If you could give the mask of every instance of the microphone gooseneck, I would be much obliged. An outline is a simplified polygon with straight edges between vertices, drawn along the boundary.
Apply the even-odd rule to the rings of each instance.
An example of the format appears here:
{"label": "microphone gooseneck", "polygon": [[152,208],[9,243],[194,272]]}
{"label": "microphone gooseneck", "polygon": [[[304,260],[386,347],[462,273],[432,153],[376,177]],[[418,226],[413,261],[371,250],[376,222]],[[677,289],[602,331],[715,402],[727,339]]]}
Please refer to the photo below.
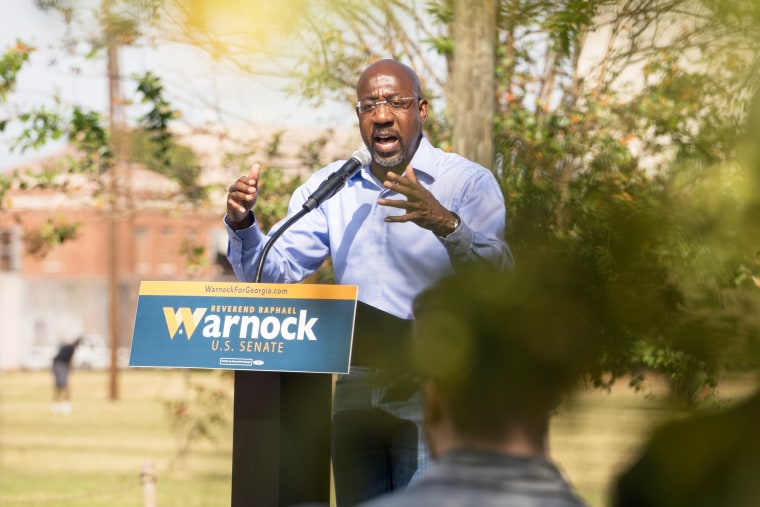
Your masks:
{"label": "microphone gooseneck", "polygon": [[254,282],[259,284],[261,277],[264,263],[269,251],[274,243],[289,227],[303,216],[314,209],[337,193],[344,185],[357,171],[371,162],[371,155],[365,146],[355,150],[350,159],[339,169],[328,176],[310,196],[304,203],[302,208],[282,225],[268,241],[263,250],[257,266]]}

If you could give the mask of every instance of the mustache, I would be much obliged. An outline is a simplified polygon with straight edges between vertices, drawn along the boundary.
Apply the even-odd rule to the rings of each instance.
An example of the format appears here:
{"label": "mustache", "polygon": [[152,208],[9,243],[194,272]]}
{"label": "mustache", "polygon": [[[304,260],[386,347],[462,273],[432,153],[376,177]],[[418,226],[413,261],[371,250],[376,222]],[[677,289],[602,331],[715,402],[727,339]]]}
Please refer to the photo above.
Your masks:
{"label": "mustache", "polygon": [[377,130],[373,131],[373,137],[386,136],[400,138],[399,132],[393,129],[383,129],[381,130]]}

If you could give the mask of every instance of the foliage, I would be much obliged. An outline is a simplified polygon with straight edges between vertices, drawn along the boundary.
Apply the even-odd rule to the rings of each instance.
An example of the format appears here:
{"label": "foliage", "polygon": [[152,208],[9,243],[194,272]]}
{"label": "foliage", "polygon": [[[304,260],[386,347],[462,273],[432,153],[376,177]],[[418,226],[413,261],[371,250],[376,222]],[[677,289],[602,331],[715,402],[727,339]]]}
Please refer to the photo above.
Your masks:
{"label": "foliage", "polygon": [[205,246],[196,242],[189,238],[184,238],[180,246],[179,253],[184,257],[186,262],[185,264],[188,276],[191,278],[196,278],[196,272],[209,264],[208,255]]}
{"label": "foliage", "polygon": [[217,376],[220,381],[215,383],[195,381],[188,374],[185,379],[191,393],[190,397],[170,399],[164,402],[164,407],[168,417],[170,426],[177,440],[177,452],[170,464],[170,468],[183,466],[186,459],[193,447],[205,441],[215,444],[217,440],[216,434],[218,430],[227,428],[230,423],[227,414],[231,399],[228,383],[231,376],[227,372],[219,371]]}
{"label": "foliage", "polygon": [[[30,112],[23,113],[17,118],[28,125],[17,138],[16,146],[23,150],[37,148],[51,139],[58,139],[64,132],[61,118],[58,113],[42,107]],[[51,248],[75,237],[79,223],[70,223],[64,219],[56,219],[50,218],[40,229],[27,231],[24,237],[27,251],[34,256],[43,257]],[[107,150],[99,153],[96,145],[102,145],[104,131],[97,128],[97,117],[82,112],[79,108],[74,108],[68,133],[79,145],[85,154],[85,160],[91,160],[96,154],[107,155]],[[13,91],[18,74],[29,59],[34,48],[18,40],[15,46],[8,49],[0,58],[0,104],[5,103],[9,93]],[[5,199],[7,192],[13,188],[27,188],[31,185],[38,188],[50,188],[56,185],[56,172],[49,170],[43,170],[37,173],[16,171],[0,176],[0,211],[6,209],[9,203]],[[0,122],[0,131],[4,130],[11,118],[2,118]]]}
{"label": "foliage", "polygon": [[[600,360],[589,369],[593,382],[606,387],[622,375],[654,370],[671,375],[674,391],[686,401],[694,401],[704,385],[709,388],[729,362],[724,352],[740,350],[735,342],[750,337],[746,313],[729,293],[758,289],[747,285],[758,277],[755,245],[748,241],[747,221],[733,222],[743,205],[737,185],[724,186],[707,213],[695,191],[700,182],[711,188],[709,173],[730,174],[750,97],[758,80],[760,10],[755,0],[727,3],[714,0],[548,1],[500,0],[498,16],[494,133],[497,165],[493,168],[507,197],[509,237],[518,264],[539,249],[563,253],[609,303],[599,322],[608,329],[608,341]],[[292,20],[302,28],[293,34],[301,40],[283,60],[292,63],[293,91],[317,103],[326,98],[353,102],[355,79],[368,63],[386,57],[401,59],[417,69],[425,95],[432,103],[425,130],[432,142],[448,149],[451,129],[449,77],[455,62],[452,30],[457,4],[452,0],[406,2],[370,0],[359,5],[349,0],[320,0]],[[246,48],[237,45],[235,54],[222,55],[251,73],[242,56]],[[246,47],[251,53],[263,52],[259,41]],[[216,56],[223,38],[208,46]],[[598,54],[591,67],[584,56]]]}
{"label": "foliage", "polygon": [[[59,178],[60,173],[83,174],[96,184],[96,193],[106,192],[105,176],[115,163],[113,134],[100,113],[77,106],[69,106],[56,99],[54,106],[35,106],[2,121],[3,128],[10,120],[22,127],[14,142],[13,149],[23,152],[36,150],[55,140],[67,139],[74,150],[74,154],[63,157],[57,166],[48,166],[36,171],[15,171],[0,178],[0,210],[9,204],[4,198],[8,190],[15,188],[52,188],[67,189],[68,180]],[[142,76],[134,76],[142,103],[149,106],[133,133],[119,126],[117,132],[119,139],[128,139],[127,144],[130,148],[130,159],[179,182],[182,196],[193,202],[203,201],[206,197],[209,189],[199,183],[200,168],[191,149],[177,145],[169,132],[169,121],[177,117],[177,113],[163,95],[164,90],[159,78],[149,72]],[[45,255],[52,247],[74,237],[77,224],[65,224],[58,226],[50,220],[41,231],[27,233],[27,250],[35,256]],[[12,91],[18,73],[27,60],[32,49],[20,41],[3,55],[0,61],[0,74],[2,78],[0,98],[5,102],[8,92]],[[68,9],[57,3],[54,7],[69,13]]]}
{"label": "foliage", "polygon": [[148,71],[144,76],[134,76],[137,86],[137,91],[142,95],[141,102],[151,104],[150,110],[140,118],[141,123],[150,135],[150,139],[155,145],[154,158],[165,165],[169,165],[168,153],[170,146],[169,142],[171,138],[168,127],[170,121],[179,115],[178,111],[173,110],[170,103],[163,96],[163,86],[159,77]]}
{"label": "foliage", "polygon": [[[0,57],[0,104],[4,103],[7,99],[7,95],[14,89],[18,73],[28,60],[30,55],[34,48],[17,39],[16,45],[10,49]],[[0,132],[5,126],[5,120],[0,121]]]}
{"label": "foliage", "polygon": [[[589,281],[612,302],[612,315],[600,316],[600,323],[610,327],[610,339],[599,363],[590,370],[593,382],[605,386],[623,374],[652,370],[669,374],[674,393],[687,404],[697,402],[703,387],[714,387],[731,344],[747,336],[737,332],[737,323],[747,320],[747,312],[737,312],[721,294],[735,286],[726,273],[735,271],[750,250],[736,257],[731,251],[739,242],[704,242],[705,237],[716,232],[694,218],[720,219],[720,209],[704,214],[694,192],[680,192],[684,179],[705,184],[706,171],[731,171],[725,162],[734,158],[741,124],[746,114],[746,99],[753,89],[747,76],[758,73],[747,53],[725,50],[722,30],[709,33],[721,51],[701,51],[699,64],[686,62],[680,54],[694,48],[686,34],[657,52],[643,45],[624,48],[624,58],[611,57],[600,65],[609,67],[606,74],[597,73],[595,86],[579,86],[578,67],[567,66],[582,49],[584,31],[590,30],[588,12],[577,14],[571,44],[567,44],[567,25],[549,21],[569,11],[551,13],[541,8],[527,26],[545,31],[547,53],[539,56],[507,36],[496,73],[503,79],[497,103],[503,106],[496,120],[502,180],[508,200],[511,242],[518,260],[540,249],[560,249],[575,260],[578,269],[591,274]],[[639,11],[636,18],[622,8],[613,15],[613,26],[632,26],[637,30],[650,30],[684,2],[671,2],[666,11]],[[623,93],[615,65],[630,64],[633,51],[645,60],[642,86]],[[725,190],[715,202],[727,207],[739,206],[737,188]],[[697,23],[694,32],[716,28],[708,23]],[[719,79],[709,70],[717,66],[726,70]],[[716,257],[724,257],[725,263],[715,264]],[[543,66],[540,72],[524,70]],[[730,324],[726,314],[735,314]],[[525,18],[517,24],[525,29]]]}
{"label": "foliage", "polygon": [[50,250],[56,246],[73,239],[77,236],[77,231],[81,223],[79,222],[71,223],[64,217],[55,218],[50,217],[38,230],[31,229],[26,231],[24,235],[24,240],[26,249],[33,257],[44,258]]}
{"label": "foliage", "polygon": [[[34,151],[55,140],[68,140],[75,152],[63,157],[55,168],[48,167],[39,172],[17,171],[0,178],[0,206],[7,206],[4,196],[11,188],[57,188],[66,191],[67,180],[56,177],[55,172],[84,174],[95,184],[97,194],[110,190],[106,183],[105,175],[109,174],[115,164],[124,162],[124,153],[117,159],[115,145],[130,147],[130,159],[171,178],[179,183],[181,196],[196,203],[207,198],[208,188],[199,183],[200,168],[191,150],[176,144],[169,132],[169,122],[179,116],[164,96],[164,89],[159,79],[148,71],[145,75],[133,77],[137,83],[136,91],[142,104],[149,106],[147,112],[138,119],[138,124],[133,130],[114,121],[109,126],[100,113],[77,106],[68,105],[58,98],[52,106],[35,106],[2,119],[2,129],[11,121],[17,123],[21,129],[14,142],[13,149],[23,152]],[[94,58],[101,50],[109,47],[133,43],[156,15],[160,1],[104,0],[94,14],[97,31],[88,41],[90,49],[87,58]],[[0,58],[0,103],[4,102],[14,86],[17,75],[34,49],[20,41]],[[65,0],[38,1],[38,8],[57,11],[71,28],[82,20],[78,17],[80,6],[77,2]],[[67,239],[73,236],[64,228],[52,234],[36,234],[34,241],[28,243],[36,254],[43,254],[58,243],[56,238]],[[64,48],[80,47],[72,37],[75,30],[70,30],[65,37]],[[38,243],[46,239],[51,241],[46,247]]]}
{"label": "foliage", "polygon": [[17,120],[23,127],[21,133],[16,137],[13,148],[23,152],[36,150],[54,140],[69,139],[77,150],[79,156],[70,160],[71,164],[66,172],[72,173],[77,172],[97,177],[104,172],[113,158],[109,134],[105,126],[103,117],[95,111],[85,111],[77,106],[67,107],[60,104],[53,111],[45,106],[38,106],[18,115]]}
{"label": "foliage", "polygon": [[[728,362],[725,352],[739,350],[736,340],[750,340],[747,312],[725,295],[758,276],[754,247],[737,239],[748,234],[745,222],[736,222],[732,236],[704,241],[718,230],[708,225],[722,215],[719,209],[703,214],[693,192],[684,192],[684,183],[704,181],[708,173],[729,171],[758,75],[758,3],[745,0],[726,6],[724,2],[683,0],[614,2],[609,0],[544,2],[514,0],[499,2],[495,97],[498,109],[494,122],[497,165],[494,169],[507,197],[510,242],[518,263],[540,250],[561,252],[589,277],[589,283],[610,302],[599,323],[609,329],[605,351],[589,372],[596,385],[607,386],[623,375],[655,370],[670,375],[674,392],[685,402],[696,402],[704,387],[710,388]],[[351,100],[356,77],[367,64],[382,57],[398,58],[415,66],[423,82],[424,93],[442,106],[450,97],[447,77],[454,62],[451,30],[455,4],[449,0],[410,3],[369,1],[359,6],[347,1],[330,2],[304,29],[305,48],[295,72],[302,95],[316,100],[327,97]],[[433,142],[448,147],[450,119],[441,108],[426,129]],[[736,186],[721,192],[720,206],[742,208]],[[584,55],[593,48],[602,53],[593,67],[584,67]]]}
{"label": "foliage", "polygon": [[[320,0],[309,2],[301,0],[288,0],[277,8],[270,19],[279,32],[275,33],[269,26],[255,32],[250,28],[261,25],[255,14],[260,11],[272,11],[269,6],[235,0],[222,2],[170,0],[164,13],[166,23],[163,28],[181,40],[206,50],[214,58],[233,65],[242,72],[258,76],[288,77],[290,81],[287,91],[314,104],[320,104],[327,99],[346,103],[346,114],[353,114],[356,80],[367,63],[381,58],[392,57],[407,61],[420,70],[421,84],[425,97],[442,107],[430,109],[426,124],[427,135],[437,143],[445,143],[447,136],[444,117],[445,69],[429,59],[428,41],[438,41],[441,35],[436,19],[446,16],[446,8],[438,9],[435,2],[430,2],[430,8],[418,1],[412,2],[371,0],[360,4],[352,0]],[[231,22],[222,29],[211,22],[216,19],[226,19]],[[206,13],[206,21],[199,24],[199,12]],[[234,31],[229,26],[248,25]],[[277,11],[288,12],[284,20]]]}

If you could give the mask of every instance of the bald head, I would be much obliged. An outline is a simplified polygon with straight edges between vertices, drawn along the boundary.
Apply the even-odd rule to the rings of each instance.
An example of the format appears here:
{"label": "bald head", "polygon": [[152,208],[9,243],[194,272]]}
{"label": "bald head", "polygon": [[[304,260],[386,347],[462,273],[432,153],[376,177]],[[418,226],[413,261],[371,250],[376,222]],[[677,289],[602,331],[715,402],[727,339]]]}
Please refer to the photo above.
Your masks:
{"label": "bald head", "polygon": [[360,77],[357,84],[357,94],[358,96],[363,84],[380,74],[386,74],[395,75],[400,79],[406,81],[411,85],[414,96],[422,96],[421,91],[421,87],[419,79],[415,71],[410,67],[398,61],[391,59],[384,59],[376,62],[367,67]]}

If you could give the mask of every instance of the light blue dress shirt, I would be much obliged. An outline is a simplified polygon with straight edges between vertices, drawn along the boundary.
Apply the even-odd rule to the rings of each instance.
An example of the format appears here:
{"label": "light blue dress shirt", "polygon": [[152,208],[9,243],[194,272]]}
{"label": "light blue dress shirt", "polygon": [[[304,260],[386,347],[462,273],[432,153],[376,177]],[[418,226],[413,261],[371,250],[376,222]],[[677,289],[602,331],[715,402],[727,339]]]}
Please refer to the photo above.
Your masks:
{"label": "light blue dress shirt", "polygon": [[[461,225],[445,239],[413,223],[385,223],[385,216],[405,214],[405,210],[377,205],[378,198],[405,199],[403,195],[388,189],[365,166],[354,175],[338,193],[292,225],[273,245],[267,256],[261,275],[261,281],[269,283],[298,283],[319,268],[325,259],[331,256],[337,284],[358,285],[358,300],[403,319],[412,319],[412,301],[423,290],[454,270],[456,264],[485,260],[500,268],[512,268],[512,256],[504,237],[506,217],[503,195],[495,178],[489,170],[461,156],[434,147],[423,137],[411,163],[420,184],[430,191],[442,205],[460,217]],[[235,231],[230,228],[225,217],[229,238],[227,257],[239,280],[254,281],[260,255],[268,239],[286,220],[278,222],[267,237],[256,222],[249,228]],[[336,161],[314,173],[290,198],[288,217],[295,214],[323,180],[343,165],[343,161]]]}

